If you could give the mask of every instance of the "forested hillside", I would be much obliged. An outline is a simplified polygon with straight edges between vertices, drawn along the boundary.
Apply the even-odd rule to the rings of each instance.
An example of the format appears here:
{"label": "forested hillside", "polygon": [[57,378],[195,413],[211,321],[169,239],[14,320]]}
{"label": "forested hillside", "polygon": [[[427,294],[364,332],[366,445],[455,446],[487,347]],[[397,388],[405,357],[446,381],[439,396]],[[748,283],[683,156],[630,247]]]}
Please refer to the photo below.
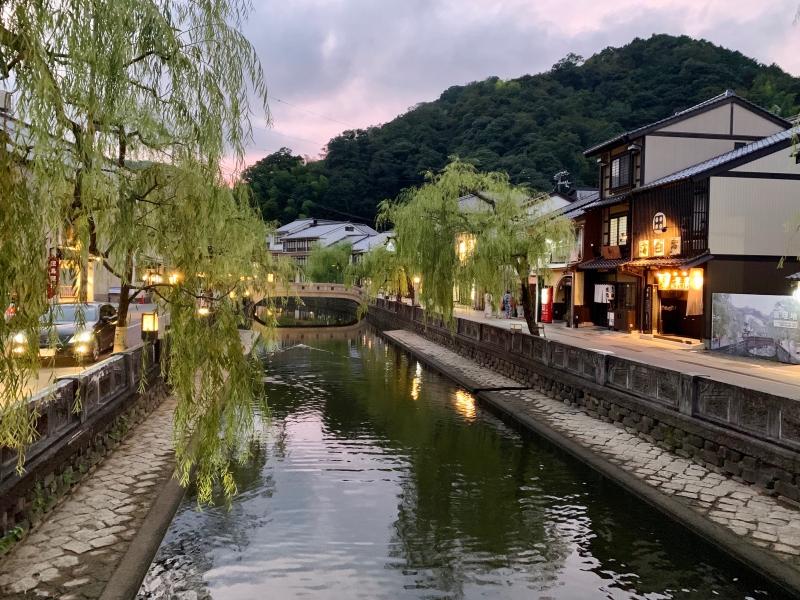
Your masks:
{"label": "forested hillside", "polygon": [[646,40],[638,39],[621,48],[608,48],[584,61],[580,56],[569,55],[547,72],[505,81],[495,78],[446,89],[436,101],[421,104],[386,124],[347,132],[330,140],[324,160],[304,163],[287,148],[254,164],[244,173],[265,218],[285,223],[302,216],[374,221],[377,202],[397,196],[401,189],[422,183],[422,171],[442,168],[451,154],[476,163],[481,169],[506,171],[515,183],[526,183],[538,190],[551,190],[553,174],[568,169],[574,184],[596,184],[596,167],[584,158],[581,151],[616,134],[661,119],[729,89],[784,117],[800,113],[800,78],[793,77],[775,65],[766,66],[742,54],[684,36],[655,35]]}

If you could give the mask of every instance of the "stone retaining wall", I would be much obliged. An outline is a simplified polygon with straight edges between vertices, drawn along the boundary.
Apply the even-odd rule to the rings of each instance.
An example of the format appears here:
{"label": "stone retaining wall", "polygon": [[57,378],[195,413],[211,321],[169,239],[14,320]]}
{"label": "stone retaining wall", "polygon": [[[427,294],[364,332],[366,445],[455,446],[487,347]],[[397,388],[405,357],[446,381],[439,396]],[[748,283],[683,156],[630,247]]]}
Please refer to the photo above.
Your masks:
{"label": "stone retaining wall", "polygon": [[800,406],[796,401],[717,381],[701,375],[672,371],[599,351],[588,350],[478,322],[457,318],[454,333],[440,321],[429,319],[424,323],[422,309],[379,298],[369,309],[367,321],[381,330],[407,329],[520,383],[571,405],[581,407],[587,414],[607,422],[613,422],[627,431],[719,473],[759,486],[770,493],[797,503],[800,498]]}
{"label": "stone retaining wall", "polygon": [[5,447],[0,454],[0,556],[36,526],[67,492],[91,474],[100,460],[117,445],[124,434],[147,416],[169,393],[161,371],[161,340],[155,344],[136,347],[117,354],[78,375],[61,379],[51,388],[36,395],[29,401],[29,409],[38,413],[37,425],[38,439],[27,451],[23,474],[17,471],[17,455]]}

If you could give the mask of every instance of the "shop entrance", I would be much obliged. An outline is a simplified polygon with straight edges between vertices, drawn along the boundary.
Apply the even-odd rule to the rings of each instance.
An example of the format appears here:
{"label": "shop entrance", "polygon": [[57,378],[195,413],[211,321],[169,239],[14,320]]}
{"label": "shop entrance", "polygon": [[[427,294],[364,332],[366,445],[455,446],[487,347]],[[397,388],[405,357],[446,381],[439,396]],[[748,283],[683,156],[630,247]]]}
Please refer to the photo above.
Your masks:
{"label": "shop entrance", "polygon": [[572,276],[564,276],[559,281],[554,290],[553,313],[553,321],[562,321],[565,315],[569,312],[572,302]]}
{"label": "shop entrance", "polygon": [[654,312],[657,317],[657,326],[654,331],[661,335],[695,339],[700,340],[702,336],[702,299],[703,273],[701,269],[692,269],[688,271],[668,270],[659,271],[654,277],[658,281],[657,288],[657,306]]}

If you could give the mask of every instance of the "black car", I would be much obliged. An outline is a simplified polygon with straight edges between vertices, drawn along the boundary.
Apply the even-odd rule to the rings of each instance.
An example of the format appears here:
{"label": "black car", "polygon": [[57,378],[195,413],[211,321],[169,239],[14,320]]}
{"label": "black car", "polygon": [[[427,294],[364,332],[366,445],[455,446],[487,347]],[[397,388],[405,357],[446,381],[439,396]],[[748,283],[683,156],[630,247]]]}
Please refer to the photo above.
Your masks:
{"label": "black car", "polygon": [[[88,303],[86,304],[56,304],[40,318],[41,327],[39,339],[40,357],[47,358],[67,357],[95,362],[103,351],[113,349],[117,317],[117,312],[113,305],[105,303]],[[26,340],[18,334],[14,339],[21,346]]]}

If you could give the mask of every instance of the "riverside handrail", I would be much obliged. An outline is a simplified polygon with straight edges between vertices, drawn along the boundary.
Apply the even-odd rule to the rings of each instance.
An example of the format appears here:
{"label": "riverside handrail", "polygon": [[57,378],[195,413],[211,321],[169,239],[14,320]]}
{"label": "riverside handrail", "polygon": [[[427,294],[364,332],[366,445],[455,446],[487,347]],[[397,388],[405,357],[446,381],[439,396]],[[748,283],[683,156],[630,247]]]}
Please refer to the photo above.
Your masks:
{"label": "riverside handrail", "polygon": [[[83,423],[103,408],[138,391],[143,377],[149,380],[160,372],[161,354],[163,350],[163,339],[151,344],[141,344],[113,355],[78,374],[58,378],[55,383],[28,399],[28,410],[38,414],[36,421],[37,438],[25,453],[25,465],[30,464],[55,443],[78,430]],[[17,452],[7,447],[0,447],[0,483],[16,475]]]}
{"label": "riverside handrail", "polygon": [[[695,418],[771,442],[793,451],[800,451],[800,401],[724,382],[696,373],[685,373],[614,355],[609,353],[581,348],[520,332],[514,333],[504,328],[456,317],[456,326],[453,334],[490,347],[494,347],[550,368],[564,370],[572,376],[610,389],[625,392],[659,409]],[[375,306],[393,312],[441,333],[451,334],[450,329],[439,319],[428,317],[424,322],[422,308],[379,297],[372,302]]]}

